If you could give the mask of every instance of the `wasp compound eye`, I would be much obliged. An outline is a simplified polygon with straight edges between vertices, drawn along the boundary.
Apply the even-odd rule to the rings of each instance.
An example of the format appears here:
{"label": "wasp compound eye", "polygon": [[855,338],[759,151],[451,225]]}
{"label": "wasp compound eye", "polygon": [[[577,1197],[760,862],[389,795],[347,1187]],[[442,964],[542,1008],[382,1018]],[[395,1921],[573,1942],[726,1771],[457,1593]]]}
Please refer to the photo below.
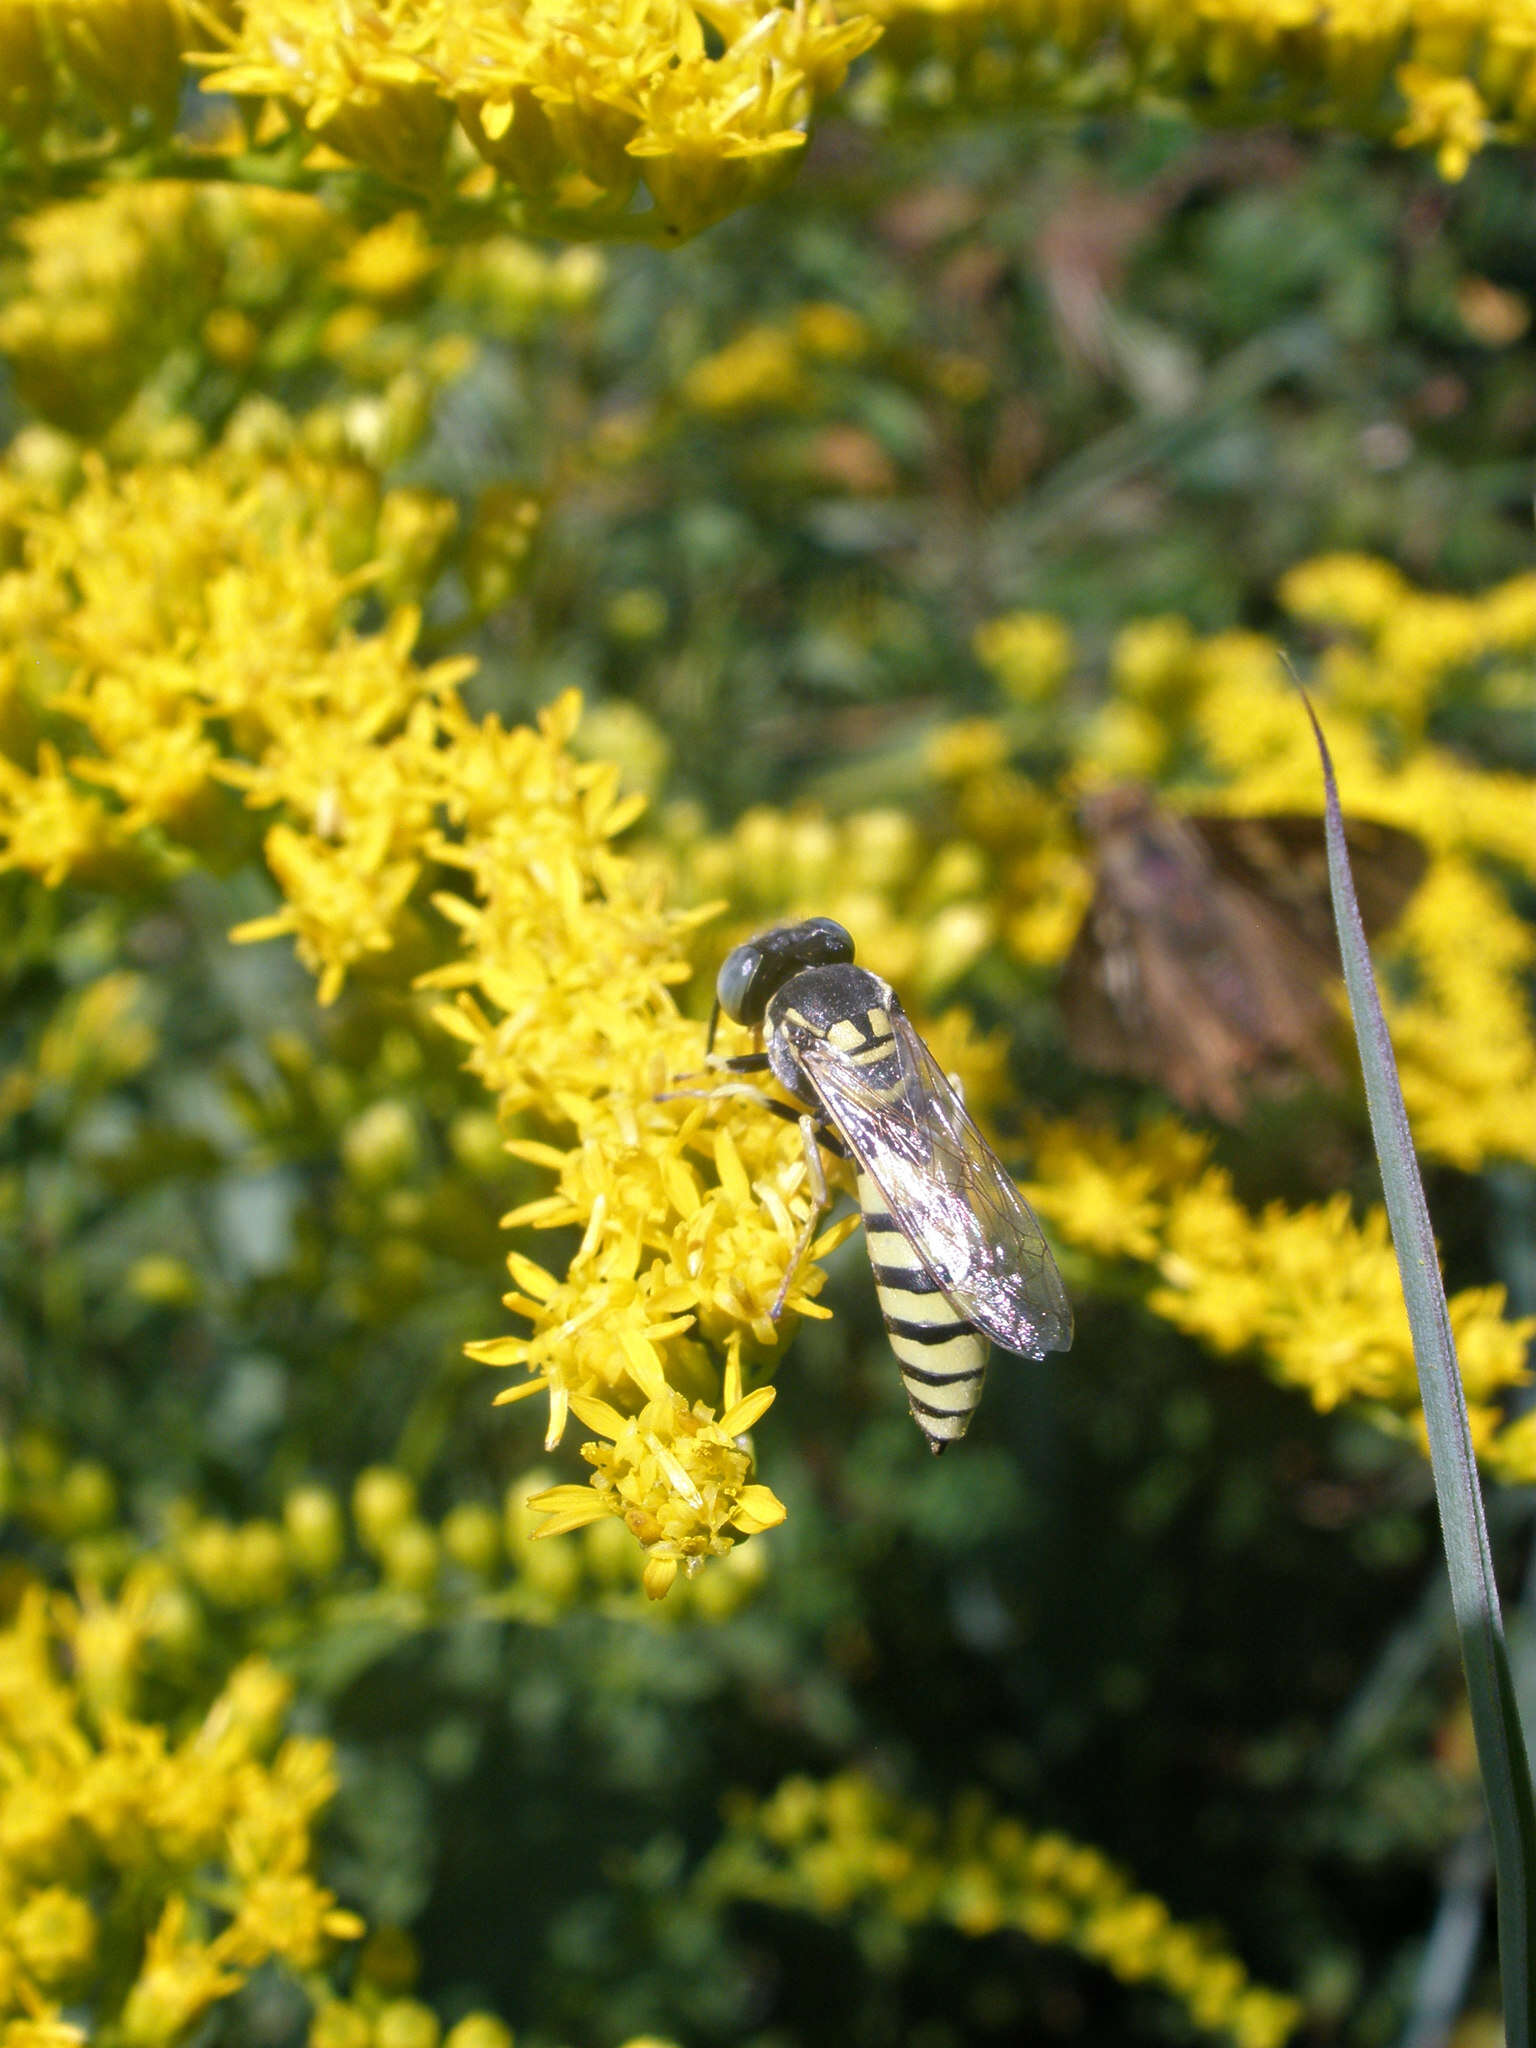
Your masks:
{"label": "wasp compound eye", "polygon": [[761,1023],[769,991],[753,990],[763,963],[762,953],[756,945],[749,943],[737,947],[727,956],[720,969],[717,980],[716,997],[718,1008],[736,1023],[753,1024]]}

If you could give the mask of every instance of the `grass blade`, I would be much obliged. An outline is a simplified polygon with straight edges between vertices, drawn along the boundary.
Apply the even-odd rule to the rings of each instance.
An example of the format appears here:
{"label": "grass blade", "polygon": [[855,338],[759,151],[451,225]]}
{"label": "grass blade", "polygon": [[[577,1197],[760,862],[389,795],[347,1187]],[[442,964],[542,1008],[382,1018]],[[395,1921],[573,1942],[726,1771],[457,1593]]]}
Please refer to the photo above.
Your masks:
{"label": "grass blade", "polygon": [[1536,1811],[1503,1630],[1474,1453],[1437,1253],[1396,1069],[1353,886],[1332,760],[1310,700],[1301,692],[1320,752],[1326,792],[1326,831],[1330,880],[1348,993],[1362,1065],[1368,1109],[1412,1337],[1459,1640],[1494,1851],[1503,2007],[1507,2048],[1530,2048],[1536,1932],[1532,1879],[1536,1869]]}

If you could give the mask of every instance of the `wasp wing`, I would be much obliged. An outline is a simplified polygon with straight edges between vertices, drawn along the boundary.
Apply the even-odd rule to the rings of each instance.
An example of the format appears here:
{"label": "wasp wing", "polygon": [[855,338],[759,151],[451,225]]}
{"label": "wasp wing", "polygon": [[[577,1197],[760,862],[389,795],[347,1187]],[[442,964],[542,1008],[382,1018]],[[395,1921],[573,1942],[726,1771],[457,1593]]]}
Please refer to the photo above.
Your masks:
{"label": "wasp wing", "polygon": [[1071,1345],[1072,1313],[1055,1261],[1030,1208],[964,1108],[955,1089],[895,1001],[890,1008],[894,1050],[872,1073],[817,1033],[792,1030],[794,1052],[829,1118],[879,1190],[893,1219],[935,1280],[966,1319],[1005,1349],[1038,1358]]}

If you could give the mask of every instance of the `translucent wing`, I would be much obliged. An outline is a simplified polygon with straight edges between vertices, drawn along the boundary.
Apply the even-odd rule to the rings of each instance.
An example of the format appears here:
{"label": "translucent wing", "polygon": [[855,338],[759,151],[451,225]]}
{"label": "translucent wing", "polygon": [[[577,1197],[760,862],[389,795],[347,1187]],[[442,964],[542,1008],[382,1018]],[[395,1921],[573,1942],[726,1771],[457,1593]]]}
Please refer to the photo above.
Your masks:
{"label": "translucent wing", "polygon": [[967,1319],[1003,1348],[1038,1358],[1071,1345],[1072,1316],[1065,1290],[1037,1220],[904,1013],[891,1002],[894,1051],[871,1070],[815,1032],[787,1026],[796,1057],[830,1119],[878,1188],[893,1218],[933,1278]]}

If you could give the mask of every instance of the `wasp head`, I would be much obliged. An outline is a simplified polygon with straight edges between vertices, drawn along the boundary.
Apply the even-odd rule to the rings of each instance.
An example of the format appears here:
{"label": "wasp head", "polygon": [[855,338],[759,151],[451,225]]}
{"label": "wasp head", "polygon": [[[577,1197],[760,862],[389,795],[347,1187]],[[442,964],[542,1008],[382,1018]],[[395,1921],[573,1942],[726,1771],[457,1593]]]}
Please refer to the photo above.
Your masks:
{"label": "wasp head", "polygon": [[773,928],[736,947],[724,960],[717,979],[716,998],[710,1024],[708,1044],[711,1049],[720,1013],[752,1028],[762,1024],[769,1001],[793,976],[808,968],[852,963],[855,944],[846,929],[830,918],[816,917],[797,924]]}

